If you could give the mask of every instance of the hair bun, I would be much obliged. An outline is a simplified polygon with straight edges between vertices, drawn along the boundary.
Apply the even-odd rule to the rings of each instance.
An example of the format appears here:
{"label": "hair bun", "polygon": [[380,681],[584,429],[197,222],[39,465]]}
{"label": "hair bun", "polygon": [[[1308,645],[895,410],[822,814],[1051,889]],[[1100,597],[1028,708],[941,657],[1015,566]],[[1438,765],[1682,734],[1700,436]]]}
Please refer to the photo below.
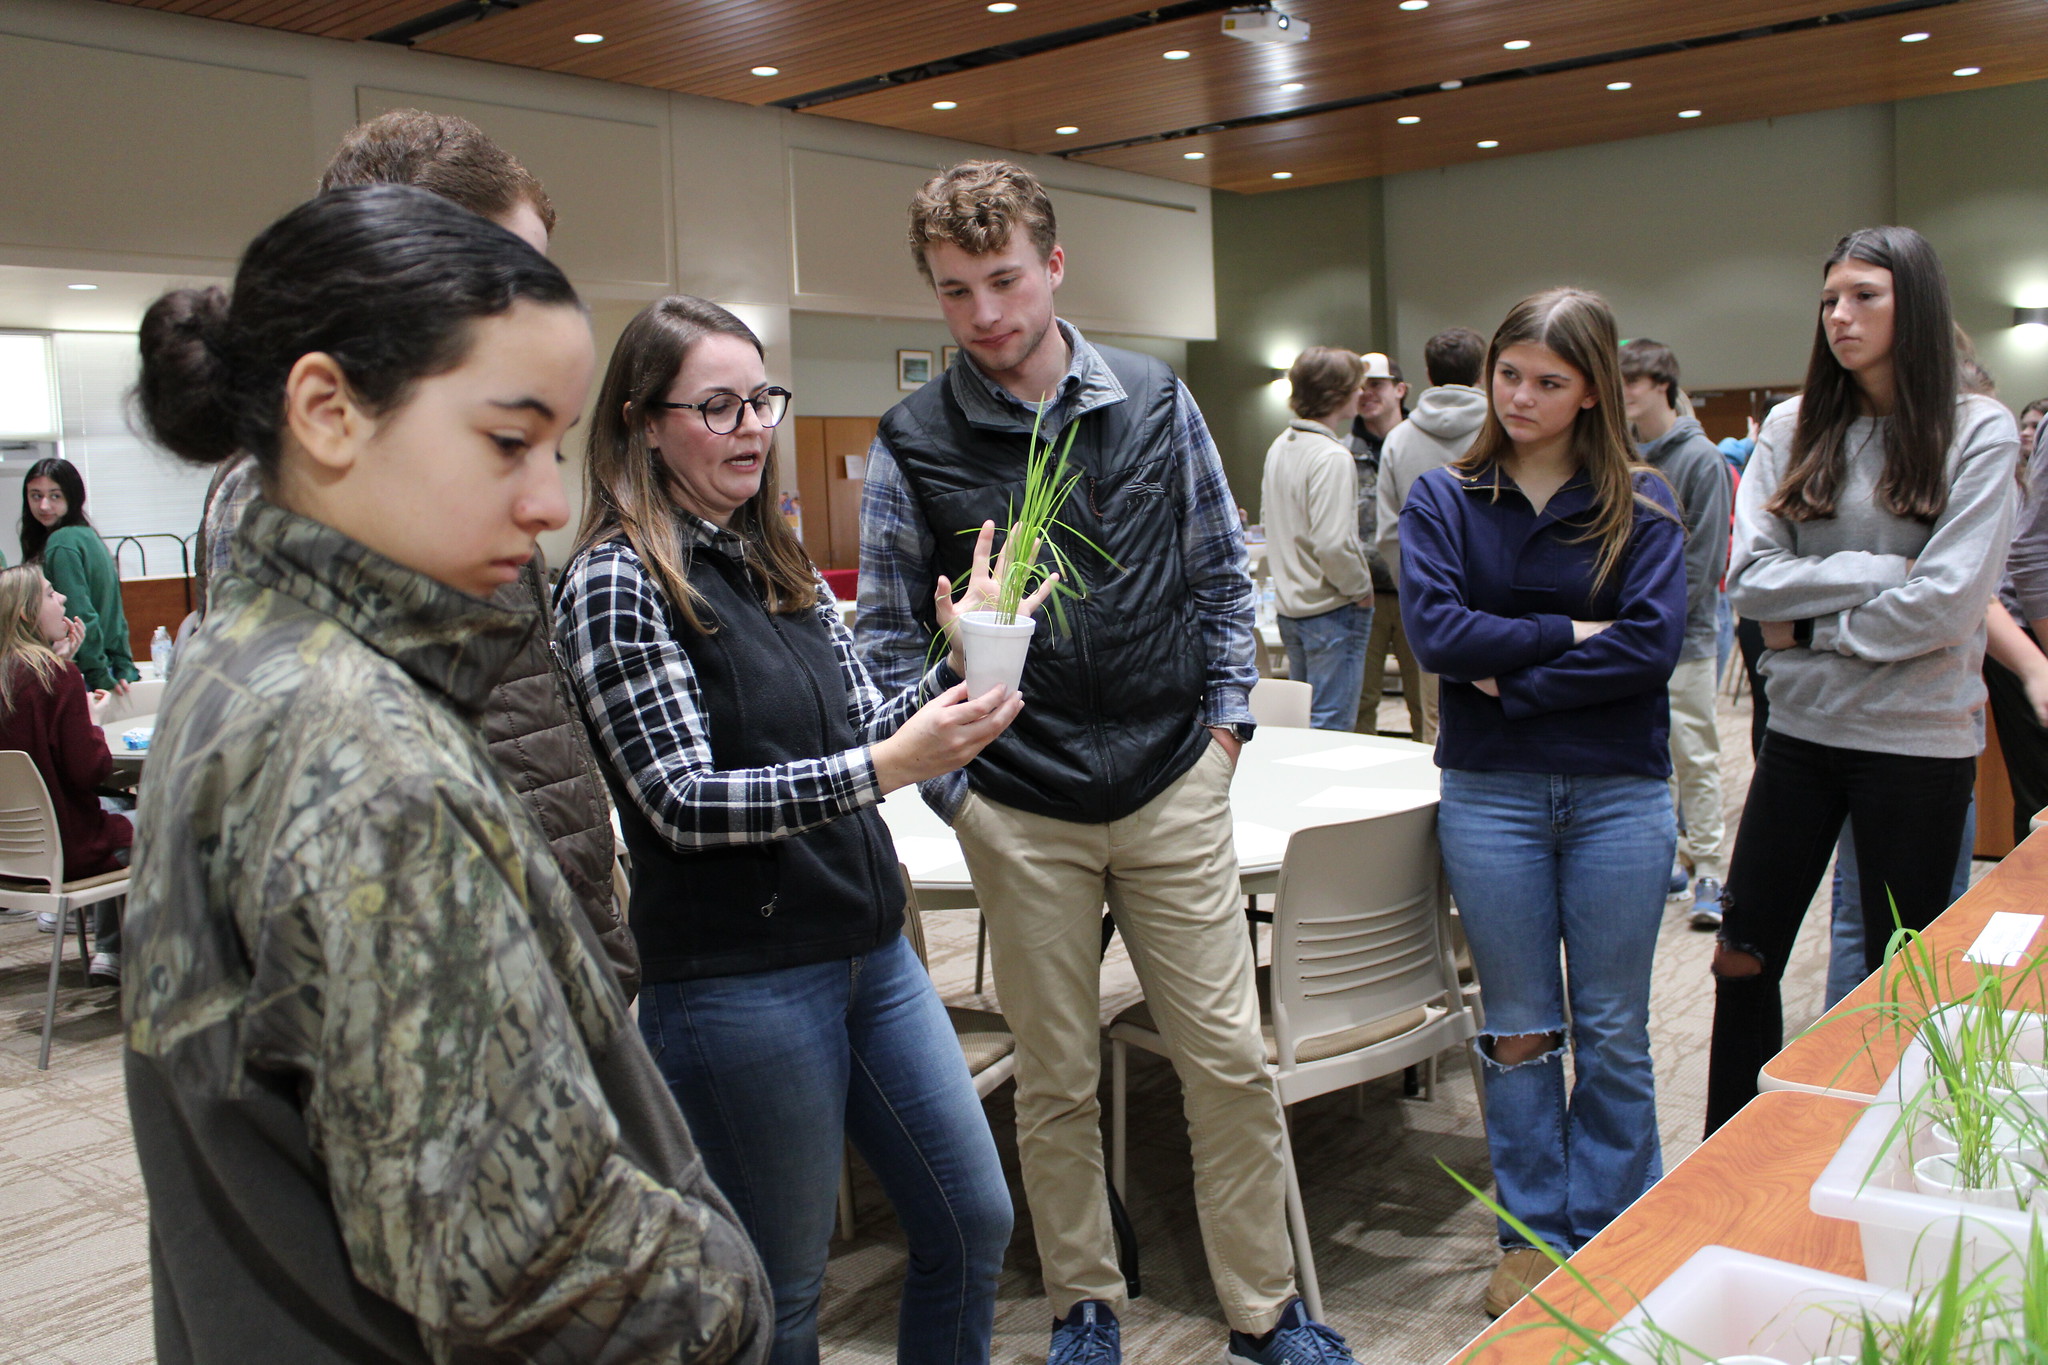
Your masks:
{"label": "hair bun", "polygon": [[148,308],[140,328],[141,369],[135,395],[137,411],[154,441],[180,457],[199,464],[214,464],[233,456],[240,448],[230,391],[231,371],[224,353],[229,332],[229,297],[220,287],[211,286],[201,289],[179,289],[166,294]]}

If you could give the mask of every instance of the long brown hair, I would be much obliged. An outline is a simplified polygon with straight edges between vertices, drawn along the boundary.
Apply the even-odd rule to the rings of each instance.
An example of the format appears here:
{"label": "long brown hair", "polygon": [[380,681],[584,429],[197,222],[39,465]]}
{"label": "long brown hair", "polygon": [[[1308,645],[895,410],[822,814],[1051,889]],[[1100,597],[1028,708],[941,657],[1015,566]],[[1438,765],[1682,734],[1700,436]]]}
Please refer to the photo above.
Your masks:
{"label": "long brown hair", "polygon": [[1618,359],[1618,329],[1610,307],[1602,297],[1589,291],[1563,286],[1521,300],[1510,312],[1490,342],[1481,381],[1488,395],[1487,413],[1473,446],[1453,466],[1461,472],[1473,475],[1492,467],[1495,497],[1501,492],[1502,461],[1514,447],[1492,404],[1492,377],[1503,350],[1526,342],[1551,350],[1587,378],[1597,401],[1578,413],[1571,432],[1571,452],[1592,483],[1596,515],[1578,542],[1598,541],[1595,588],[1605,584],[1626,551],[1639,505],[1669,517],[1669,510],[1636,490],[1636,476],[1654,469],[1638,460],[1627,432],[1623,386]]}
{"label": "long brown hair", "polygon": [[37,623],[46,587],[45,575],[35,565],[24,565],[0,570],[0,715],[12,711],[18,674],[17,664],[27,667],[41,684],[50,685],[64,665],[43,637]]}
{"label": "long brown hair", "polygon": [[[697,297],[675,294],[647,306],[626,326],[614,350],[600,391],[585,463],[586,506],[576,545],[578,551],[623,534],[689,628],[706,634],[712,629],[700,613],[701,599],[687,580],[689,553],[680,532],[671,471],[644,439],[652,402],[663,400],[692,346],[707,334],[722,333],[742,338],[762,353],[761,342],[746,324],[723,307]],[[745,543],[747,566],[762,588],[770,612],[787,615],[817,605],[816,574],[805,550],[778,512],[779,481],[773,440],[763,458],[761,490],[734,513],[730,527]]]}
{"label": "long brown hair", "polygon": [[[1954,436],[1959,363],[1949,291],[1940,261],[1925,238],[1909,227],[1887,226],[1857,230],[1839,241],[1824,264],[1822,275],[1849,258],[1888,270],[1893,276],[1893,412],[1883,431],[1884,465],[1876,490],[1877,502],[1895,515],[1931,524],[1945,509],[1948,495],[1946,457]],[[1861,414],[1861,389],[1829,347],[1825,322],[1816,309],[1815,334],[1787,466],[1765,509],[1792,522],[1833,518],[1845,470],[1847,429]]]}

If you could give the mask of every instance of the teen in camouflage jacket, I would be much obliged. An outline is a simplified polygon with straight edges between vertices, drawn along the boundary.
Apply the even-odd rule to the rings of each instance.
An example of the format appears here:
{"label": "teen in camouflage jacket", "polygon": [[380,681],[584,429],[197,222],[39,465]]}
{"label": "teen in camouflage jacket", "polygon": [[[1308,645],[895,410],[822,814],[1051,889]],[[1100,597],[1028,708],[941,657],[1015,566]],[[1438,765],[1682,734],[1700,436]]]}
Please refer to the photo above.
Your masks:
{"label": "teen in camouflage jacket", "polygon": [[477,712],[535,622],[400,567],[327,526],[258,501],[238,536],[234,567],[164,702],[143,787],[127,931],[125,1066],[136,1141],[149,1196],[158,1347],[162,1361],[752,1362],[765,1355],[771,1329],[755,1254],[708,1178],[554,858],[479,738]]}

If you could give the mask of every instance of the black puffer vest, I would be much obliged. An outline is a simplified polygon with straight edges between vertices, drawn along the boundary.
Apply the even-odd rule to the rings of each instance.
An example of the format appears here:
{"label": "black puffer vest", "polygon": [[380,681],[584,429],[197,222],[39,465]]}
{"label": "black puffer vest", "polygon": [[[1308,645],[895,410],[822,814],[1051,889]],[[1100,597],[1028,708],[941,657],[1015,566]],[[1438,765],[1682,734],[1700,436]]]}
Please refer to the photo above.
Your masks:
{"label": "black puffer vest", "polygon": [[[900,934],[905,896],[891,837],[874,805],[786,839],[684,853],[661,838],[606,764],[633,867],[629,915],[646,982],[685,980],[825,962],[871,952]],[[719,771],[763,767],[834,755],[863,743],[848,719],[848,697],[830,636],[813,611],[771,616],[751,575],[722,550],[699,545],[692,554],[687,577],[702,599],[700,614],[717,627],[708,633],[691,630],[670,608],[668,628],[696,671],[715,767]]]}
{"label": "black puffer vest", "polygon": [[[1106,823],[1136,812],[1193,766],[1210,740],[1199,714],[1207,679],[1199,626],[1183,566],[1180,484],[1185,476],[1174,449],[1175,375],[1150,356],[1098,347],[1127,397],[1082,414],[1067,462],[1082,478],[1058,516],[1074,533],[1054,536],[1085,581],[1086,597],[1066,600],[1064,630],[1048,608],[1041,611],[1020,688],[1028,703],[1020,716],[967,770],[973,790],[1013,808],[1075,822]],[[970,572],[974,535],[985,520],[1004,528],[1022,496],[1030,431],[975,422],[962,405],[955,386],[979,382],[962,363],[900,403],[882,419],[880,429],[931,531],[936,549],[933,571],[961,584]],[[936,628],[928,595],[921,595],[918,617],[928,630]]]}

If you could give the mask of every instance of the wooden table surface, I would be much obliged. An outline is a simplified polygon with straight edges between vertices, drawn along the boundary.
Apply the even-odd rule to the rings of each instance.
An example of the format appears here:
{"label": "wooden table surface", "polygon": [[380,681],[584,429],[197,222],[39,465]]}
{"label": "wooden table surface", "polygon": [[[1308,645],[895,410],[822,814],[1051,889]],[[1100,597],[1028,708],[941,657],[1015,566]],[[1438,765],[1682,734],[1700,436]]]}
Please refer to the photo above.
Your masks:
{"label": "wooden table surface", "polygon": [[[1891,1073],[1909,1036],[1889,1030],[1881,1013],[1866,1008],[1880,1000],[1881,973],[1867,979],[1763,1068],[1760,1080],[1764,1089],[1842,1094],[1867,1103]],[[2034,833],[1931,924],[1926,935],[1940,955],[1943,998],[1957,998],[1973,989],[1981,972],[2016,977],[2017,970],[1965,963],[1963,955],[1996,911],[2039,915],[2048,913],[2048,834]],[[2048,1010],[2048,998],[2038,977],[2013,996],[2014,1006]],[[2048,946],[2048,937],[2038,933],[2028,952],[2036,955]]]}
{"label": "wooden table surface", "polygon": [[[1705,1245],[1720,1245],[1859,1279],[1864,1272],[1857,1225],[1812,1213],[1808,1191],[1864,1108],[1855,1102],[1815,1094],[1763,1093],[1659,1182],[1573,1258],[1573,1264],[1607,1300],[1612,1312],[1563,1272],[1554,1272],[1536,1292],[1591,1330],[1604,1330]],[[1527,1298],[1450,1359],[1458,1365],[1546,1365],[1569,1338],[1549,1325],[1549,1316]]]}

